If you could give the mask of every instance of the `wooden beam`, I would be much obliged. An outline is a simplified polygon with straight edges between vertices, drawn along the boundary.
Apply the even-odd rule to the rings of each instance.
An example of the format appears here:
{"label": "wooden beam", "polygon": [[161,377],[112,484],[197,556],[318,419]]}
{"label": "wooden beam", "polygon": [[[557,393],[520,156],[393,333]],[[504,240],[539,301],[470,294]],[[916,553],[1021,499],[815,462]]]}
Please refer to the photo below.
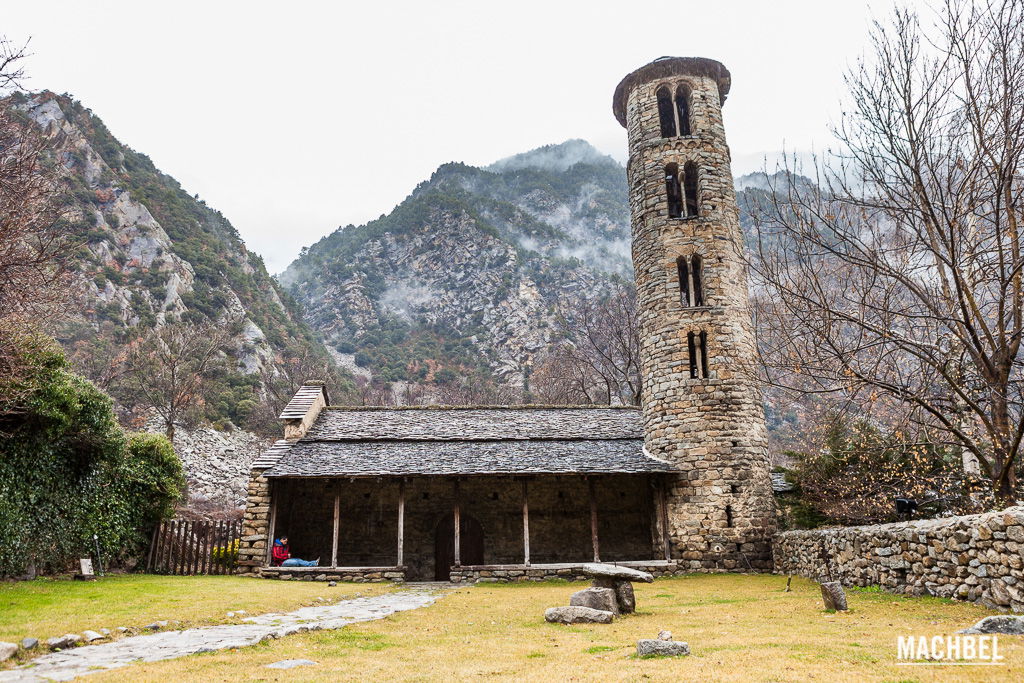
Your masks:
{"label": "wooden beam", "polygon": [[524,565],[530,566],[530,544],[529,521],[528,490],[528,483],[525,477],[522,481],[522,504],[523,526]]}
{"label": "wooden beam", "polygon": [[591,530],[593,553],[593,561],[599,564],[600,560],[598,530],[598,518],[596,497],[595,484],[595,479],[592,477],[587,477],[590,506]]}
{"label": "wooden beam", "polygon": [[457,567],[461,566],[461,546],[460,501],[459,480],[455,478],[454,485],[454,508],[453,512],[454,516],[454,565]]}
{"label": "wooden beam", "polygon": [[405,509],[405,480],[399,480],[398,503],[398,517],[397,540],[397,559],[396,566],[401,567],[404,562],[404,531]]}
{"label": "wooden beam", "polygon": [[271,564],[272,552],[274,541],[275,528],[277,512],[277,502],[280,486],[270,483],[268,486],[268,490],[271,500],[271,506],[268,530],[268,537],[266,543],[266,549],[264,565],[269,567]]}
{"label": "wooden beam", "polygon": [[331,567],[337,567],[338,548],[340,525],[340,481],[336,481],[335,486],[337,487],[334,498],[333,513],[333,527],[332,544]]}
{"label": "wooden beam", "polygon": [[668,514],[668,506],[667,502],[668,498],[666,486],[666,480],[663,476],[660,486],[661,494],[660,498],[661,512],[662,533],[664,550],[664,558],[668,561],[672,560],[671,553],[671,547],[670,530]]}

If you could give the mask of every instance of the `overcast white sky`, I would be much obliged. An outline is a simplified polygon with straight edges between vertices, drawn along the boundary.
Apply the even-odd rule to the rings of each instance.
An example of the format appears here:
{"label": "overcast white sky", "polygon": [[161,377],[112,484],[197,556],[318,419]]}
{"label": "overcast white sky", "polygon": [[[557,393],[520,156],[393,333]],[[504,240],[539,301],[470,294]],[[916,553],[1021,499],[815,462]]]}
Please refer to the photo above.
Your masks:
{"label": "overcast white sky", "polygon": [[854,0],[571,1],[434,1],[292,2],[34,0],[4,3],[0,30],[16,42],[31,38],[28,87],[70,93],[100,116],[118,139],[144,154],[230,219],[253,250],[263,255],[271,272],[281,272],[303,247],[347,222],[358,224],[388,212],[441,163],[455,160],[480,165],[545,144],[581,137],[623,161],[626,136],[611,114],[612,91],[623,75],[661,55],[712,57],[726,63],[734,78],[724,117],[737,175],[761,168],[763,155],[784,148],[802,151],[829,146],[827,124],[838,116],[843,72],[864,51],[870,16],[888,14],[891,2]]}

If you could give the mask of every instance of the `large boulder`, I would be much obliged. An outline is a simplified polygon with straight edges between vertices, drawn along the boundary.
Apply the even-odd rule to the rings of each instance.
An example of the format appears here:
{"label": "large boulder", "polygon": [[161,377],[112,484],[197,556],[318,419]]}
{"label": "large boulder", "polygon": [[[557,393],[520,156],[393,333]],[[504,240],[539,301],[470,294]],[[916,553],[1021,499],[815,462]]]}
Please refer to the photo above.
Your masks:
{"label": "large boulder", "polygon": [[984,617],[972,627],[959,631],[959,633],[968,634],[997,634],[1024,635],[1024,617],[1020,616],[1000,615]]}
{"label": "large boulder", "polygon": [[626,614],[635,612],[635,595],[634,590],[630,581],[623,579],[616,579],[602,576],[594,578],[593,583],[595,587],[612,589],[615,592],[620,613]]}
{"label": "large boulder", "polygon": [[609,564],[593,563],[588,563],[581,566],[580,571],[583,575],[592,577],[644,582],[648,583],[653,582],[654,577],[649,573],[627,567]]}
{"label": "large boulder", "polygon": [[591,587],[572,594],[570,598],[570,606],[581,606],[603,611],[609,611],[619,615],[620,611],[615,589],[600,587]]}
{"label": "large boulder", "polygon": [[8,642],[0,642],[0,662],[6,661],[12,657],[17,653],[19,648],[17,644]]}
{"label": "large boulder", "polygon": [[547,622],[568,624],[581,623],[600,623],[607,624],[612,622],[614,618],[614,613],[610,611],[599,610],[581,606],[568,606],[566,607],[554,607],[546,609],[544,617]]}
{"label": "large boulder", "polygon": [[637,655],[641,657],[657,656],[672,657],[690,655],[690,650],[686,642],[656,639],[641,639],[637,641]]}

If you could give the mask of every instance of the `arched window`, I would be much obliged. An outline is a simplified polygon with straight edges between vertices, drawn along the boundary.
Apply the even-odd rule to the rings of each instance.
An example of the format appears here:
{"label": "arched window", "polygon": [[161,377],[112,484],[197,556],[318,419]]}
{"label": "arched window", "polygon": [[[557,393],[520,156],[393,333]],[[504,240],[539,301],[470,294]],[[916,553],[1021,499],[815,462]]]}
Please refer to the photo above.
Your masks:
{"label": "arched window", "polygon": [[679,175],[678,164],[672,163],[665,166],[665,178],[668,207],[668,214],[670,218],[679,218],[683,216],[683,202],[681,186]]}
{"label": "arched window", "polygon": [[706,342],[707,336],[705,331],[700,331],[699,333],[689,332],[687,336],[689,360],[690,376],[695,379],[708,377],[707,346]]}
{"label": "arched window", "polygon": [[660,123],[661,137],[666,138],[675,136],[677,130],[675,116],[671,94],[668,86],[661,86],[656,92]]}
{"label": "arched window", "polygon": [[698,307],[704,305],[702,259],[698,254],[694,254],[691,258],[691,265],[690,270],[692,277],[692,286],[689,288],[692,293],[692,306]]}
{"label": "arched window", "polygon": [[690,273],[688,261],[685,256],[680,256],[677,260],[677,268],[681,303],[683,307],[689,307],[691,298],[690,295]]}
{"label": "arched window", "polygon": [[676,127],[682,137],[691,135],[690,114],[691,91],[688,85],[684,84],[680,84],[676,91],[675,100],[675,107]]}
{"label": "arched window", "polygon": [[699,215],[698,180],[698,170],[696,164],[691,161],[685,164],[683,172],[683,178],[682,183],[685,196],[685,215],[688,217],[695,217]]}
{"label": "arched window", "polygon": [[702,262],[700,255],[695,254],[689,257],[681,256],[676,260],[681,303],[683,307],[699,307],[704,305]]}

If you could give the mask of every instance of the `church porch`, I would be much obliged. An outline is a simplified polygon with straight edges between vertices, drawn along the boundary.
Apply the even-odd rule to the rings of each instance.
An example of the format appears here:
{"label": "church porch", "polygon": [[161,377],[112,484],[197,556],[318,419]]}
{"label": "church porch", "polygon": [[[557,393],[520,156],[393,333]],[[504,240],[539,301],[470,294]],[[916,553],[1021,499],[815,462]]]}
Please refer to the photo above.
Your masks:
{"label": "church porch", "polygon": [[272,578],[371,581],[396,580],[540,580],[553,577],[576,578],[575,568],[583,563],[597,561],[627,564],[661,575],[675,573],[676,565],[666,555],[663,474],[544,474],[517,476],[466,476],[282,477],[271,480],[270,537],[288,536],[293,556],[321,560],[319,567],[301,568],[270,567],[268,554],[260,574]]}

